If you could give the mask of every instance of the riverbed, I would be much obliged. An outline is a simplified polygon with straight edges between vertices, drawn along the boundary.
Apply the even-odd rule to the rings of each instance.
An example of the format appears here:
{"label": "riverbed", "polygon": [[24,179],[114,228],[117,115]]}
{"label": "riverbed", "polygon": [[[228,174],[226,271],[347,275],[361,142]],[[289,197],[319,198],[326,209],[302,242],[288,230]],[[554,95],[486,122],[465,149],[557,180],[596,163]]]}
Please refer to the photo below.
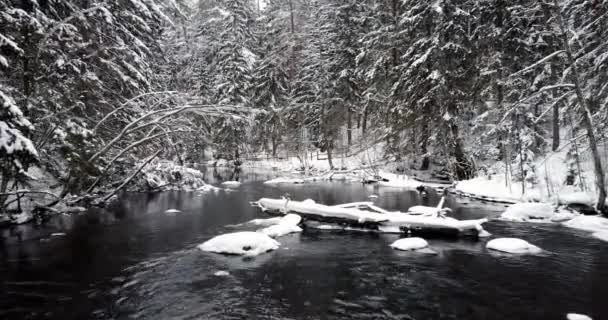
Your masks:
{"label": "riverbed", "polygon": [[[295,200],[313,199],[324,204],[364,201],[372,194],[379,195],[375,203],[386,209],[403,211],[416,204],[435,205],[440,197],[434,193],[424,198],[415,191],[375,187],[358,183],[323,182],[300,185],[268,186],[261,182],[276,175],[271,172],[242,172],[239,179],[244,183],[235,190],[204,193],[175,191],[151,194],[123,194],[117,204],[105,209],[93,209],[75,216],[60,216],[42,226],[26,225],[0,231],[0,319],[407,319],[564,319],[569,312],[588,314],[595,319],[608,319],[608,306],[604,301],[608,294],[608,245],[585,232],[550,224],[531,224],[490,221],[484,227],[495,236],[520,237],[544,249],[541,255],[508,255],[489,252],[485,247],[486,239],[428,239],[430,246],[437,255],[393,251],[388,245],[400,235],[306,229],[303,233],[281,237],[279,250],[253,258],[218,255],[199,251],[195,246],[216,235],[243,229],[237,224],[267,216],[248,203],[263,197],[279,197],[287,193]],[[450,197],[445,205],[454,209],[453,216],[460,219],[498,216],[505,207]],[[217,185],[228,176],[217,172],[208,179]],[[166,213],[166,209],[179,209],[179,213]]]}

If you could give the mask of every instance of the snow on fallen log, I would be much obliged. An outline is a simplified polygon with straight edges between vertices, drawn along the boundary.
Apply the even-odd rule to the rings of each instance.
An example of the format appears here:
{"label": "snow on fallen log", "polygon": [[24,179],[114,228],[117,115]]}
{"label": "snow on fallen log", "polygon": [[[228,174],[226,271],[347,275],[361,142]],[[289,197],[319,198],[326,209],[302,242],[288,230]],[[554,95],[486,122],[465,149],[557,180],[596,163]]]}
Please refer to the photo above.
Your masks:
{"label": "snow on fallen log", "polygon": [[321,217],[330,218],[335,218],[348,220],[359,223],[378,223],[383,221],[387,221],[387,218],[381,214],[373,212],[368,212],[352,208],[335,207],[318,204],[311,200],[307,200],[302,202],[282,199],[277,199],[261,198],[256,204],[265,211],[294,212]]}
{"label": "snow on fallen log", "polygon": [[531,222],[546,223],[557,222],[571,219],[579,215],[570,211],[558,210],[550,204],[544,203],[516,203],[509,206],[500,216],[499,220],[518,222]]}
{"label": "snow on fallen log", "polygon": [[263,253],[278,249],[281,244],[264,233],[258,232],[250,232],[246,231],[242,232],[230,233],[217,236],[199,245],[198,248],[203,251],[226,254],[250,256],[256,256]]}
{"label": "snow on fallen log", "polygon": [[306,183],[304,179],[295,178],[291,178],[279,177],[281,178],[277,178],[269,180],[264,182],[264,184],[272,185],[287,184],[301,184]]}
{"label": "snow on fallen log", "polygon": [[427,231],[452,235],[469,234],[481,236],[487,234],[481,225],[488,219],[459,220],[443,215],[441,211],[436,215],[438,209],[434,207],[431,215],[416,213],[389,212],[368,202],[358,202],[332,206],[318,204],[309,199],[302,202],[284,199],[273,199],[263,198],[253,204],[258,206],[265,211],[271,211],[280,213],[295,212],[307,218],[327,222],[347,223],[355,227],[363,227],[389,233],[416,232],[422,233]]}
{"label": "snow on fallen log", "polygon": [[542,249],[522,239],[514,238],[498,238],[490,241],[486,244],[486,248],[497,251],[514,254],[524,254],[528,253],[533,254],[542,252]]}

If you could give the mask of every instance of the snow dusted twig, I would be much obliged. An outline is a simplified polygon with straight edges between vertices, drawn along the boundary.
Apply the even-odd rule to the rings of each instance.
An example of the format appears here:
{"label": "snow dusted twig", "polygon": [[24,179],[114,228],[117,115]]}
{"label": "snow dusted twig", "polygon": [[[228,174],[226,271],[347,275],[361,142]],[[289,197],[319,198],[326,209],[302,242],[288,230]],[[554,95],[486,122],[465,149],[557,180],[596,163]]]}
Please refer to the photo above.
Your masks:
{"label": "snow dusted twig", "polygon": [[43,194],[51,196],[57,199],[60,199],[60,197],[52,193],[44,191],[24,190],[15,190],[17,191],[13,191],[4,193],[0,193],[0,196],[10,196],[14,195],[31,194]]}
{"label": "snow dusted twig", "polygon": [[95,132],[99,129],[100,125],[106,121],[113,115],[117,113],[125,108],[132,102],[141,98],[145,96],[153,95],[168,94],[174,94],[178,92],[176,91],[160,91],[158,92],[149,92],[141,94],[130,99],[126,101],[119,107],[113,110],[104,116],[95,126],[92,131]]}

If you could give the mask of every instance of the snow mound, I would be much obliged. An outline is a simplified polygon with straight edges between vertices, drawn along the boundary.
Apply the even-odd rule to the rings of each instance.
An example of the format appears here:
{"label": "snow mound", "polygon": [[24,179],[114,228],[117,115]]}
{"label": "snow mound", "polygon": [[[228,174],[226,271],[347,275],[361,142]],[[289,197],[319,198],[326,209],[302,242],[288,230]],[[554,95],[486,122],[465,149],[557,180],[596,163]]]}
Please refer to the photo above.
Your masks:
{"label": "snow mound", "polygon": [[604,241],[608,241],[608,219],[600,216],[592,216],[580,215],[568,221],[563,223],[564,226],[576,229],[592,232],[592,236],[599,239]]}
{"label": "snow mound", "polygon": [[222,181],[222,186],[224,186],[228,188],[237,188],[241,186],[241,182],[237,181],[224,181],[223,183]]}
{"label": "snow mound", "polygon": [[421,238],[417,237],[413,237],[411,238],[406,238],[400,239],[392,243],[390,246],[394,249],[405,251],[417,250],[425,248],[429,247],[428,246],[428,242],[425,240]]}
{"label": "snow mound", "polygon": [[218,253],[251,256],[255,256],[270,251],[278,249],[281,244],[264,233],[258,232],[251,232],[245,231],[225,234],[217,236],[209,240],[198,246],[199,249],[203,251]]}
{"label": "snow mound", "polygon": [[283,217],[272,217],[274,218],[260,219],[254,219],[249,221],[248,223],[259,226],[269,226],[274,225],[279,223]]}
{"label": "snow mound", "polygon": [[539,253],[543,250],[522,239],[514,238],[498,238],[490,241],[485,245],[489,249],[503,252],[516,254],[531,253]]}
{"label": "snow mound", "polygon": [[574,191],[570,192],[562,192],[558,195],[560,203],[565,205],[570,204],[585,204],[591,206],[593,206],[595,202],[593,195],[588,192]]}
{"label": "snow mound", "polygon": [[230,275],[230,273],[226,271],[221,270],[216,272],[215,271],[214,275],[219,277],[228,276]]}
{"label": "snow mound", "polygon": [[177,209],[169,209],[164,212],[168,214],[180,213],[181,211]]}
{"label": "snow mound", "polygon": [[303,184],[305,181],[303,179],[293,178],[280,177],[278,178],[272,179],[264,182],[264,184]]}
{"label": "snow mound", "polygon": [[300,216],[296,214],[287,214],[279,220],[277,224],[267,227],[259,231],[273,238],[285,235],[291,233],[300,232],[303,230],[297,225],[303,220]]}
{"label": "snow mound", "polygon": [[222,189],[211,185],[206,184],[196,189],[197,191],[202,192],[216,192]]}
{"label": "snow mound", "polygon": [[521,222],[550,222],[554,214],[554,209],[551,205],[544,203],[515,203],[507,208],[507,210],[500,215],[501,220]]}
{"label": "snow mound", "polygon": [[566,317],[569,320],[592,320],[592,318],[586,315],[582,314],[572,313],[568,313]]}
{"label": "snow mound", "polygon": [[265,234],[272,238],[283,236],[287,234],[299,232],[303,231],[302,230],[299,226],[295,225],[283,224],[278,224],[262,229],[260,232]]}

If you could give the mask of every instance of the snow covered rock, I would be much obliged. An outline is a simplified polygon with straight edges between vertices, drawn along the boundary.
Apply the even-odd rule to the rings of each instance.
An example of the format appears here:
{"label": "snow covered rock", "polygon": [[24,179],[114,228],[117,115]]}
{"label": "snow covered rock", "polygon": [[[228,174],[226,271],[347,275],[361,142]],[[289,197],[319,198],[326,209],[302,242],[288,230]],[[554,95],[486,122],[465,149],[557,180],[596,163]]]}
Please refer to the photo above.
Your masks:
{"label": "snow covered rock", "polygon": [[220,270],[220,271],[215,272],[214,275],[220,277],[228,276],[231,274],[227,271]]}
{"label": "snow covered rock", "polygon": [[568,313],[566,317],[569,320],[592,320],[592,318],[586,315],[582,314],[572,313]]}
{"label": "snow covered rock", "polygon": [[281,244],[264,233],[258,232],[251,232],[245,231],[225,234],[217,236],[199,245],[198,248],[203,251],[218,253],[251,256],[255,256],[270,251],[278,249]]}
{"label": "snow covered rock", "polygon": [[165,213],[170,214],[180,213],[181,211],[177,209],[169,209],[165,211]]}
{"label": "snow covered rock", "polygon": [[237,188],[241,186],[241,182],[237,181],[224,181],[223,183],[222,181],[222,186],[229,188]]}
{"label": "snow covered rock", "polygon": [[277,224],[267,227],[259,231],[273,238],[285,235],[290,233],[301,232],[302,230],[298,225],[302,220],[300,216],[296,214],[287,214],[279,220]]}
{"label": "snow covered rock", "polygon": [[259,226],[269,226],[274,225],[279,223],[283,217],[272,217],[274,218],[260,219],[254,219],[249,221],[248,223],[251,224]]}
{"label": "snow covered rock", "polygon": [[515,203],[507,208],[507,209],[500,217],[501,220],[521,222],[550,222],[554,215],[554,209],[551,205],[544,203]]}
{"label": "snow covered rock", "polygon": [[301,232],[302,230],[299,226],[295,225],[285,224],[276,224],[278,225],[273,225],[260,230],[260,232],[265,234],[272,238],[274,238],[286,235],[292,233]]}
{"label": "snow covered rock", "polygon": [[534,253],[541,253],[542,249],[522,239],[514,238],[499,238],[489,241],[486,245],[487,248],[492,250],[515,254]]}
{"label": "snow covered rock", "polygon": [[204,185],[196,189],[196,191],[201,192],[216,192],[223,189],[207,184]]}
{"label": "snow covered rock", "polygon": [[24,224],[29,222],[33,220],[34,219],[32,214],[28,212],[21,212],[23,213],[13,214],[12,217],[12,223],[15,224]]}
{"label": "snow covered rock", "polygon": [[417,250],[427,248],[429,243],[425,240],[421,238],[417,237],[412,237],[410,238],[403,238],[396,241],[391,244],[390,247],[394,249],[405,251]]}
{"label": "snow covered rock", "polygon": [[575,191],[567,192],[563,191],[558,195],[559,199],[559,202],[566,205],[571,204],[584,204],[589,206],[593,206],[595,202],[595,199],[592,193],[587,192]]}
{"label": "snow covered rock", "polygon": [[592,236],[596,238],[604,241],[608,241],[608,219],[601,216],[592,216],[580,215],[562,224],[567,227],[588,231],[592,232]]}

